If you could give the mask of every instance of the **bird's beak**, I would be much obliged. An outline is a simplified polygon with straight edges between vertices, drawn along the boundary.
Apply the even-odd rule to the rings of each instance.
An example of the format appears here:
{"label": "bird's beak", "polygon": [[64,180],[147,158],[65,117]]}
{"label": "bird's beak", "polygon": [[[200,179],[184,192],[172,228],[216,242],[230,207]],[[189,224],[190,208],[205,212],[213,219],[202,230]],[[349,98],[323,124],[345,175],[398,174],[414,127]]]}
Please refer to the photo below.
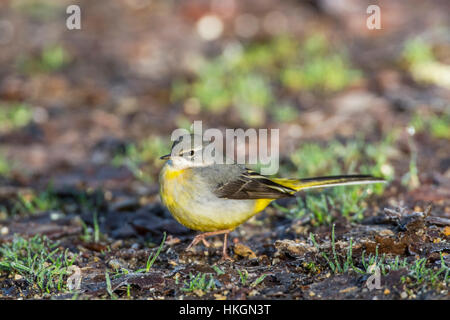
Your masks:
{"label": "bird's beak", "polygon": [[167,160],[171,158],[171,154],[166,154],[168,155],[161,156],[160,159],[163,160]]}

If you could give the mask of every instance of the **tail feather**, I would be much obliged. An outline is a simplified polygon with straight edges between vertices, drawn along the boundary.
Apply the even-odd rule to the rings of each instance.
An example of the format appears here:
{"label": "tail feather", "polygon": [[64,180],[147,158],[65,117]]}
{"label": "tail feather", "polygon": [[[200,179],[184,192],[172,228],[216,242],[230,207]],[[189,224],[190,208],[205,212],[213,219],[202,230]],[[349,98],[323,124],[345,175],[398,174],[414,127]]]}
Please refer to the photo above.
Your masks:
{"label": "tail feather", "polygon": [[285,187],[290,188],[296,191],[308,189],[329,187],[347,185],[359,185],[366,184],[383,183],[387,182],[383,179],[379,178],[368,175],[342,175],[338,176],[317,177],[304,179],[289,179],[279,178],[271,179],[275,182]]}

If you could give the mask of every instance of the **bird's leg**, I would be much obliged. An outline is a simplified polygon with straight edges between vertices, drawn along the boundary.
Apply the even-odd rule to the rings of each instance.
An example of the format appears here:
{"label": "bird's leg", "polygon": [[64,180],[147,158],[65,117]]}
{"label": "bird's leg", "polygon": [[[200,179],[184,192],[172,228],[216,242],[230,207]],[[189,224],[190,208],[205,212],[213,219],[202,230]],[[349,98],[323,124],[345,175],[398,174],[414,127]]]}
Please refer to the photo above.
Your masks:
{"label": "bird's leg", "polygon": [[226,232],[228,233],[224,233],[224,239],[223,250],[223,254],[222,259],[225,260],[232,260],[230,261],[234,260],[227,254],[227,247],[228,239],[228,235],[230,231]]}
{"label": "bird's leg", "polygon": [[209,247],[210,245],[210,243],[204,238],[201,239],[203,243],[205,246],[205,247]]}
{"label": "bird's leg", "polygon": [[220,230],[218,231],[208,232],[197,235],[186,249],[186,251],[190,250],[190,249],[201,241],[203,242],[206,247],[209,247],[209,244],[205,238],[208,237],[216,235],[224,234],[223,260],[224,259],[232,260],[228,255],[226,251],[227,247],[228,234],[232,231],[230,230]]}

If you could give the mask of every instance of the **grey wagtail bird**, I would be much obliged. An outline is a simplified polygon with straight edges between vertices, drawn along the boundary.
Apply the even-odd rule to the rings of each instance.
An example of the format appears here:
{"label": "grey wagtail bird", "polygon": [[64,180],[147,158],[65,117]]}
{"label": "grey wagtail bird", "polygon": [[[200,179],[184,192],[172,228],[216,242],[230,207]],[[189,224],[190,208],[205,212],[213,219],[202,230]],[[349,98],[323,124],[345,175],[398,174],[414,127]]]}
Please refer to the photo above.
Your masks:
{"label": "grey wagtail bird", "polygon": [[211,157],[202,157],[200,161],[196,161],[196,155],[200,154],[210,142],[203,142],[200,137],[201,144],[187,143],[181,149],[178,145],[179,152],[174,152],[175,147],[184,140],[194,141],[193,135],[180,136],[173,144],[171,153],[160,158],[166,161],[160,173],[160,195],[163,202],[177,221],[188,228],[204,232],[196,236],[186,250],[190,249],[201,241],[205,246],[209,247],[206,237],[224,234],[223,259],[231,259],[227,253],[228,234],[238,226],[266,208],[273,201],[280,198],[293,197],[298,191],[310,189],[346,185],[353,185],[379,183],[384,183],[386,180],[367,175],[347,175],[309,178],[301,179],[274,178],[262,175],[239,164],[216,164]]}

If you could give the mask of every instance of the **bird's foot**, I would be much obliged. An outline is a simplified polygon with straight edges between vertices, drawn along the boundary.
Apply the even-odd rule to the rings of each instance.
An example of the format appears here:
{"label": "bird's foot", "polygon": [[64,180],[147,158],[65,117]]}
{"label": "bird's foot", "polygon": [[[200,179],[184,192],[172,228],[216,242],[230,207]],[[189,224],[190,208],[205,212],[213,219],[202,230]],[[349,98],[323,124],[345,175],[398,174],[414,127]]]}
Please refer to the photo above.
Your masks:
{"label": "bird's foot", "polygon": [[207,237],[217,235],[224,234],[224,238],[223,255],[221,260],[228,260],[233,261],[233,260],[227,253],[227,247],[228,235],[231,230],[218,230],[220,231],[209,232],[203,233],[196,236],[186,249],[186,251],[188,251],[193,247],[199,243],[201,240],[205,246],[208,247],[210,246],[209,242],[205,239]]}
{"label": "bird's foot", "polygon": [[210,246],[210,243],[205,239],[207,236],[207,234],[205,233],[203,234],[197,235],[189,245],[186,249],[186,251],[188,251],[193,247],[199,243],[201,240],[205,246],[208,247]]}

